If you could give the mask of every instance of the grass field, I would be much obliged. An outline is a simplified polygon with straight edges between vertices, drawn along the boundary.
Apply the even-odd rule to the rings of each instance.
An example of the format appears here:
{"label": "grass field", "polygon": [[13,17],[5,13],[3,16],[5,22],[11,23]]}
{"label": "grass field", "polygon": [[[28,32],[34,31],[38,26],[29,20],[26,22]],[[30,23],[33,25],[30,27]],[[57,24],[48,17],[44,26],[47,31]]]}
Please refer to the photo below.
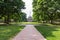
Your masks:
{"label": "grass field", "polygon": [[36,29],[40,32],[41,32],[42,35],[48,40],[60,40],[60,26],[58,25],[46,24],[41,24],[40,26],[36,26]]}
{"label": "grass field", "polygon": [[41,24],[37,22],[21,22],[21,24],[31,24],[35,25],[36,24]]}
{"label": "grass field", "polygon": [[[43,23],[38,23],[38,22],[21,22],[21,24],[33,24],[33,25],[38,25],[38,26],[36,26],[36,27],[38,31],[41,32],[42,35],[44,36],[47,40],[60,40],[60,25],[45,24],[47,23],[43,24]],[[39,24],[39,25],[38,24]],[[40,25],[40,26],[39,26]]]}
{"label": "grass field", "polygon": [[22,26],[12,25],[0,25],[0,40],[10,40],[12,38],[25,27]]}
{"label": "grass field", "polygon": [[[44,24],[36,22],[18,22],[20,23],[15,24],[17,23],[12,23],[17,25],[0,25],[0,40],[10,40],[12,38],[25,27],[23,26],[18,26],[22,24],[25,25],[30,24],[37,25],[39,26],[36,26],[36,29],[40,32],[41,32],[42,35],[48,40],[60,40],[60,25],[56,25],[48,24]],[[38,24],[39,24],[40,25],[38,25]]]}
{"label": "grass field", "polygon": [[14,22],[9,24],[14,24],[25,25],[23,26],[27,25],[31,25],[29,24],[36,25],[40,24],[42,23],[34,22]]}

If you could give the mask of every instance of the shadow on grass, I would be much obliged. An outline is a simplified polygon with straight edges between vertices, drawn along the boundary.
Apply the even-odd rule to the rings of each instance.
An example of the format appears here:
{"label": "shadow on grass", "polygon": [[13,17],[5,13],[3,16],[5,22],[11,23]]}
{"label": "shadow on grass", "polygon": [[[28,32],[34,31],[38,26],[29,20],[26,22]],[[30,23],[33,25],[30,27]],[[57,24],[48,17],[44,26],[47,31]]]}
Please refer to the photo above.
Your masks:
{"label": "shadow on grass", "polygon": [[36,28],[45,38],[48,37],[55,37],[55,35],[53,35],[53,31],[58,31],[57,27],[58,28],[60,28],[60,27],[59,27],[52,25],[44,24],[40,24],[40,26],[36,26]]}
{"label": "shadow on grass", "polygon": [[5,25],[0,25],[0,40],[8,40],[13,37],[24,28],[23,26],[19,26],[14,24],[15,25],[9,24],[11,25],[7,25],[3,24]]}

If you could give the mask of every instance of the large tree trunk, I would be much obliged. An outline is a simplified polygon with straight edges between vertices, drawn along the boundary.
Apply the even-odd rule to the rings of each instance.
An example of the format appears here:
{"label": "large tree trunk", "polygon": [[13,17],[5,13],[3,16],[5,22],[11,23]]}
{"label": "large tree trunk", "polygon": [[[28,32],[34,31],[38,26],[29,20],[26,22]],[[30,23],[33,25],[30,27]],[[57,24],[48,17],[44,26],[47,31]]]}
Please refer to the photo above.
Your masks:
{"label": "large tree trunk", "polygon": [[53,20],[51,20],[51,24],[53,24]]}
{"label": "large tree trunk", "polygon": [[49,20],[50,18],[50,23],[53,24],[54,17],[53,19],[53,12],[50,16],[48,13]]}
{"label": "large tree trunk", "polygon": [[4,23],[9,24],[10,20],[9,15],[6,16],[8,17],[5,17]]}

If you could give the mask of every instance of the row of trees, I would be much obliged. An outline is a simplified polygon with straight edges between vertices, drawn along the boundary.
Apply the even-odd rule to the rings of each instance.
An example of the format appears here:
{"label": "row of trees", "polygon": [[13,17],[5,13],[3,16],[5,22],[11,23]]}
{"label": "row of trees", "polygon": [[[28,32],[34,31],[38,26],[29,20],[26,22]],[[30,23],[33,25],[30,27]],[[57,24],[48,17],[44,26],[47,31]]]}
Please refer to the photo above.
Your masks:
{"label": "row of trees", "polygon": [[[25,9],[24,5],[25,7],[25,3],[21,0],[0,0],[0,19],[4,19],[4,23],[10,24],[9,23],[11,19],[14,19],[16,21],[21,21],[22,20],[23,14],[26,19],[26,14],[22,12],[21,13],[21,9]],[[20,18],[21,20],[19,20]],[[24,21],[25,21],[25,20],[24,19]]]}
{"label": "row of trees", "polygon": [[52,24],[54,20],[59,19],[60,19],[60,0],[33,0],[33,18],[34,20],[39,22],[41,21],[45,21],[48,22],[46,21],[51,21]]}

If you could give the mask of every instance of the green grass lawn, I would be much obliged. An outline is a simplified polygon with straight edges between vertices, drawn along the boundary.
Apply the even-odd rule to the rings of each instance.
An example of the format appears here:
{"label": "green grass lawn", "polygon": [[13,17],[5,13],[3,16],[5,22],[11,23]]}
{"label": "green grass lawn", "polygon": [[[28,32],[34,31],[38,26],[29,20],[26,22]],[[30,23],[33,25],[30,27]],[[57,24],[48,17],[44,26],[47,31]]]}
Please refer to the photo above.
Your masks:
{"label": "green grass lawn", "polygon": [[[24,25],[31,24],[35,25],[40,24],[37,26],[36,27],[39,32],[41,32],[42,35],[48,40],[60,40],[60,25],[56,25],[48,24],[43,24],[36,22],[20,22],[22,23],[19,22],[18,24],[14,25],[0,25],[0,40],[10,40],[11,39],[19,32],[25,27],[23,26],[17,26],[23,24]],[[15,24],[14,22],[13,24]],[[40,26],[39,27],[39,25],[40,25]]]}
{"label": "green grass lawn", "polygon": [[34,22],[15,22],[17,23],[14,22],[10,24],[16,24],[24,26],[27,25],[31,24],[34,25],[38,25],[42,23]]}
{"label": "green grass lawn", "polygon": [[12,38],[25,27],[22,26],[14,25],[0,25],[0,40],[10,40]]}
{"label": "green grass lawn", "polygon": [[27,25],[31,24],[34,25],[38,25],[42,23],[34,22],[20,22],[21,25]]}
{"label": "green grass lawn", "polygon": [[60,40],[60,26],[58,25],[46,24],[41,24],[40,26],[36,26],[37,30],[48,40]]}

